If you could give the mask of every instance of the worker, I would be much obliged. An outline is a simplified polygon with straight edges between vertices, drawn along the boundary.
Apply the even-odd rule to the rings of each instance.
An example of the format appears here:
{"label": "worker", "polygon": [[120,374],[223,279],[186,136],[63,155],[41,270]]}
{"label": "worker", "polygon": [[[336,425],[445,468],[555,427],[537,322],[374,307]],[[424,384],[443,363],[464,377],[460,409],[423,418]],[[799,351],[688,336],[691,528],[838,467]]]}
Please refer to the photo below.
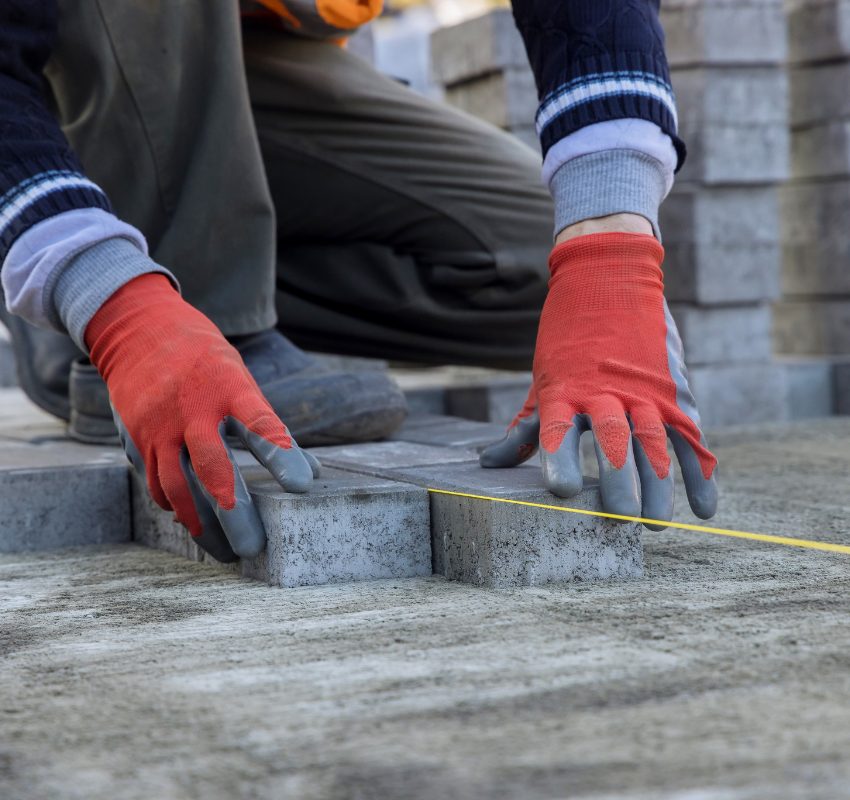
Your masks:
{"label": "worker", "polygon": [[385,374],[336,371],[321,366],[301,348],[432,364],[450,363],[533,369],[533,390],[504,439],[482,452],[482,467],[511,467],[540,450],[545,486],[565,498],[580,492],[579,436],[590,429],[595,439],[603,507],[608,512],[670,520],[673,508],[673,474],[665,443],[672,440],[693,512],[706,519],[716,510],[715,459],[706,448],[677,333],[663,296],[658,208],[684,159],[655,0],[514,0],[514,14],[536,78],[540,102],[536,120],[544,160],[527,146],[484,122],[419,96],[344,48],[346,38],[379,13],[381,0],[162,0],[4,0],[0,12],[0,258],[7,315],[24,387],[36,402],[85,415],[92,402],[81,389],[67,397],[70,359],[84,352],[106,383],[80,383],[109,398],[122,444],[159,505],[172,510],[202,546],[218,557],[257,555],[266,538],[227,440],[241,440],[287,491],[307,492],[320,466],[300,446],[386,437],[405,418],[403,395]]}

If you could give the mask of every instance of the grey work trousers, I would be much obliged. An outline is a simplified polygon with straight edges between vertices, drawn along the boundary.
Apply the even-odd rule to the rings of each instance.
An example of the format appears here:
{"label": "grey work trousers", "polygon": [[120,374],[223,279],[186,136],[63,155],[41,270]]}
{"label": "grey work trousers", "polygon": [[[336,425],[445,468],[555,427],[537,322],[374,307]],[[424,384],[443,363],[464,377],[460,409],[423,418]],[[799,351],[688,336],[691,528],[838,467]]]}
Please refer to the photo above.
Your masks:
{"label": "grey work trousers", "polygon": [[229,336],[277,326],[296,343],[308,349],[426,363],[451,363],[529,369],[544,295],[553,224],[552,202],[541,182],[539,156],[507,134],[476,119],[417,95],[338,46],[241,26],[235,0],[60,0],[60,41],[46,70],[66,133],[90,177],[106,191],[119,217],[139,228],[148,239],[152,257],[176,274],[186,299],[209,316]]}

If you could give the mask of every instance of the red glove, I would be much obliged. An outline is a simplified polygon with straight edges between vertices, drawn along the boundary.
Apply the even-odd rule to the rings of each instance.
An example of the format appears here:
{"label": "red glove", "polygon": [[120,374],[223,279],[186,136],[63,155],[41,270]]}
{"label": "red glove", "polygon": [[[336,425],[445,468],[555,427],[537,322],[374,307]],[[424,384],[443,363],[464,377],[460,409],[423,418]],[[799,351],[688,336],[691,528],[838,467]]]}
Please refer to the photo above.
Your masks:
{"label": "red glove", "polygon": [[123,285],[102,305],[87,326],[85,337],[93,361],[107,384],[122,443],[135,468],[146,478],[153,498],[161,507],[171,510],[205,549],[220,560],[256,556],[265,546],[265,532],[225,439],[225,434],[238,436],[287,491],[306,492],[310,487],[314,470],[266,401],[238,354],[209,319],[181,299],[164,275],[145,274]]}
{"label": "red glove", "polygon": [[680,338],[664,301],[661,269],[664,248],[650,235],[606,233],[577,237],[557,246],[551,254],[549,292],[541,317],[534,363],[534,384],[524,408],[512,424],[505,439],[482,452],[482,466],[511,466],[528,458],[540,443],[544,479],[551,492],[569,498],[582,490],[582,478],[579,467],[579,438],[584,430],[593,430],[600,469],[600,487],[604,509],[611,513],[665,520],[673,518],[673,478],[665,442],[669,435],[681,465],[689,500],[696,515],[707,519],[716,509],[716,489],[712,475],[717,462],[705,446],[693,397],[688,386]]}

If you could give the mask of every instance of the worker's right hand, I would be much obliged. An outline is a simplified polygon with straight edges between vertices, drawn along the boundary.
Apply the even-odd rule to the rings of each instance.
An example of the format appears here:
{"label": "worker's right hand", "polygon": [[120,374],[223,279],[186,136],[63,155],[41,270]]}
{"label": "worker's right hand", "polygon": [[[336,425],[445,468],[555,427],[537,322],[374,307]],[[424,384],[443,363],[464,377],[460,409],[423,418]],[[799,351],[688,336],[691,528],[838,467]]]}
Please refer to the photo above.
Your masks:
{"label": "worker's right hand", "polygon": [[299,449],[282,422],[277,418],[236,351],[207,317],[184,301],[163,274],[145,274],[123,285],[100,307],[86,327],[85,338],[93,361],[107,384],[118,428],[126,453],[141,476],[146,478],[153,499],[164,509],[172,510],[206,551],[223,562],[258,555],[264,548],[267,536],[226,440],[226,435],[237,436],[287,492],[307,492],[318,469],[318,462]]}
{"label": "worker's right hand", "polygon": [[664,249],[653,236],[641,234],[610,232],[576,237],[556,246],[550,259],[551,281],[541,317],[534,362],[533,385],[526,404],[502,440],[485,449],[480,458],[483,467],[510,467],[526,461],[540,446],[545,485],[557,496],[570,497],[580,493],[583,484],[579,461],[579,438],[584,431],[593,431],[600,472],[600,490],[604,512],[669,522],[673,512],[673,475],[666,445],[669,436],[680,464],[690,505],[696,515],[705,519],[714,515],[717,497],[713,473],[717,462],[705,445],[694,398],[688,386],[681,341],[664,299],[661,269]]}

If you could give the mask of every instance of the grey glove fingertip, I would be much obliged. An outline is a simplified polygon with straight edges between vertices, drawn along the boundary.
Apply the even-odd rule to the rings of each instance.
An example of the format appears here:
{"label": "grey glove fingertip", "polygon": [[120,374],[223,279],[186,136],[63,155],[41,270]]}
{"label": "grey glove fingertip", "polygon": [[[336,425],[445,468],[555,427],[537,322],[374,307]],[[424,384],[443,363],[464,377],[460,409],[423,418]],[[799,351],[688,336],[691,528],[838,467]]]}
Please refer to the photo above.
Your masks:
{"label": "grey glove fingertip", "polygon": [[[633,447],[636,466],[640,480],[641,501],[641,518],[669,521],[672,520],[674,508],[674,474],[672,469],[668,470],[668,475],[662,479],[658,477],[649,460],[639,439],[633,436]],[[643,523],[648,530],[659,531],[666,529],[667,525],[652,525]]]}
{"label": "grey glove fingertip", "polygon": [[711,518],[716,514],[718,499],[717,487],[714,473],[707,480],[703,475],[699,459],[686,439],[674,428],[668,427],[667,431],[682,471],[683,481],[690,506],[693,512],[698,518],[706,520]]}
{"label": "grey glove fingertip", "polygon": [[227,434],[237,436],[257,459],[272,475],[285,491],[296,493],[304,493],[309,491],[318,466],[320,472],[319,462],[313,457],[314,465],[292,439],[292,448],[286,450],[268,441],[258,434],[248,429],[241,421],[229,416],[225,426]]}
{"label": "grey glove fingertip", "polygon": [[200,537],[193,537],[193,541],[216,560],[223,563],[232,563],[239,558],[232,548],[210,501],[208,494],[203,491],[202,485],[193,467],[185,444],[180,451],[180,463],[197,513],[201,523],[202,533]]}
{"label": "grey glove fingertip", "polygon": [[641,513],[641,488],[634,456],[633,440],[630,435],[626,460],[622,468],[617,469],[608,459],[594,436],[594,443],[599,469],[600,492],[603,510],[608,513],[632,517],[638,517]]}
{"label": "grey glove fingertip", "polygon": [[508,430],[503,439],[486,447],[479,456],[479,463],[482,468],[490,469],[515,467],[531,458],[538,449],[540,424],[538,415],[535,411],[530,416],[519,421],[515,426]]}
{"label": "grey glove fingertip", "polygon": [[198,481],[200,489],[212,507],[235,554],[243,558],[254,558],[264,550],[266,542],[265,531],[241,473],[226,440],[225,423],[219,424],[219,434],[234,474],[234,488],[235,504],[232,509],[223,509],[208,491],[202,482]]}
{"label": "grey glove fingertip", "polygon": [[574,424],[566,433],[556,452],[550,453],[541,447],[541,465],[545,485],[549,491],[559,497],[566,498],[574,497],[583,490],[583,478],[580,465],[580,438],[585,429],[583,425],[574,418]]}

